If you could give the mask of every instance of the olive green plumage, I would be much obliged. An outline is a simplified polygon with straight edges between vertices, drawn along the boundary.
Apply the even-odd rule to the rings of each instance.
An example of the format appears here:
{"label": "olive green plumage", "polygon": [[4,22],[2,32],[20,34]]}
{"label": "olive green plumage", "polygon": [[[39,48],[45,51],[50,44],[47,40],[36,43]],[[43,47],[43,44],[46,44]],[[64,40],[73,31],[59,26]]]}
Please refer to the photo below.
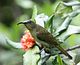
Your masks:
{"label": "olive green plumage", "polygon": [[53,38],[53,35],[46,30],[46,29],[39,25],[30,20],[28,20],[24,22],[20,22],[19,24],[24,24],[26,27],[30,32],[37,42],[39,42],[44,49],[49,48],[50,49],[54,47],[61,51],[61,53],[62,53],[67,56],[71,59],[73,58],[66,52],[68,51],[66,51],[62,48],[58,42],[54,36]]}

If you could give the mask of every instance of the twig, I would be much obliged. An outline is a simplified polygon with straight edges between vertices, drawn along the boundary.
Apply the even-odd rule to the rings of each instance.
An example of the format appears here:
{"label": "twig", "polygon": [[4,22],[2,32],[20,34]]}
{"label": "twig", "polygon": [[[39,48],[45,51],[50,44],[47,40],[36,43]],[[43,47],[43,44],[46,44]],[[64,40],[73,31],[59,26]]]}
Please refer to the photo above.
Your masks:
{"label": "twig", "polygon": [[[79,49],[80,47],[80,45],[75,45],[77,46],[74,46],[70,48],[66,49],[66,51],[71,51],[77,49]],[[59,54],[62,54],[60,51]]]}
{"label": "twig", "polygon": [[70,51],[80,48],[80,45],[75,45],[77,46],[74,46],[70,48],[66,49],[66,51]]}

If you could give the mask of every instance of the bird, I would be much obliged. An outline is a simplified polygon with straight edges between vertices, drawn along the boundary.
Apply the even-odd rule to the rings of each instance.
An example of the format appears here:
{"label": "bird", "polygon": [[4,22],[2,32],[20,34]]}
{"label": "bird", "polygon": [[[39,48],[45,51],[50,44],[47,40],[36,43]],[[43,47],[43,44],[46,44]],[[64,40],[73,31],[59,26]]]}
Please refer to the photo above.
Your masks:
{"label": "bird", "polygon": [[49,49],[53,48],[57,48],[59,51],[70,59],[72,59],[72,57],[67,51],[63,49],[59,43],[59,41],[57,41],[57,39],[49,32],[47,31],[49,30],[47,30],[43,27],[38,24],[37,25],[34,21],[30,20],[27,20],[23,22],[19,22],[18,24],[24,24],[26,27],[30,32],[33,38],[38,42],[39,42],[42,47],[47,51],[48,50],[49,52]]}

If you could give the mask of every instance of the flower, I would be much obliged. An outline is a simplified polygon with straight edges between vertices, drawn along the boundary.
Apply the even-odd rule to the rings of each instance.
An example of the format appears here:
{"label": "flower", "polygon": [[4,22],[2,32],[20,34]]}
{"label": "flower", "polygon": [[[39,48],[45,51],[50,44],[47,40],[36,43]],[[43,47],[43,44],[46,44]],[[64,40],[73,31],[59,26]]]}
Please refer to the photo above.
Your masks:
{"label": "flower", "polygon": [[21,37],[21,41],[22,49],[26,51],[32,47],[33,47],[34,43],[35,45],[35,40],[34,39],[31,35],[29,31],[26,31],[22,38]]}

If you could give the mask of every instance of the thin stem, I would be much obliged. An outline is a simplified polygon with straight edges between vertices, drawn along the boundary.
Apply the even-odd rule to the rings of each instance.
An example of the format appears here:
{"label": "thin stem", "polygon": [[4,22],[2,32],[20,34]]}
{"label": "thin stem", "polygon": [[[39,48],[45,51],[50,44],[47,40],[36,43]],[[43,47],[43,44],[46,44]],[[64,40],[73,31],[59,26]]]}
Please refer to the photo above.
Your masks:
{"label": "thin stem", "polygon": [[[75,45],[77,46],[74,46],[70,48],[66,49],[66,51],[71,51],[77,49],[79,49],[80,47],[80,45]],[[62,54],[60,51],[59,54]]]}

